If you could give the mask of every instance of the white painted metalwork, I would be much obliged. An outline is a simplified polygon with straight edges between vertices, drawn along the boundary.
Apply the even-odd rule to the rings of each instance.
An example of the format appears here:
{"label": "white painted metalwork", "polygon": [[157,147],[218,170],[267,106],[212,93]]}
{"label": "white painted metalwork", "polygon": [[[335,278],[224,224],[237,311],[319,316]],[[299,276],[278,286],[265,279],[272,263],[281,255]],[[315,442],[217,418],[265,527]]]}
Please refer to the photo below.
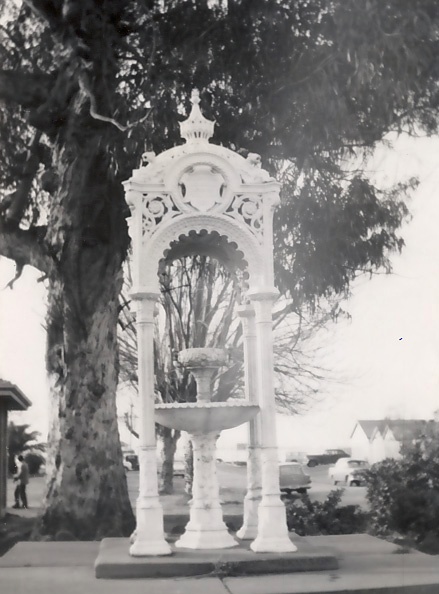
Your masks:
{"label": "white painted metalwork", "polygon": [[[138,331],[139,351],[139,386],[141,427],[140,438],[140,490],[137,506],[137,528],[130,552],[134,555],[170,554],[163,530],[163,515],[157,492],[156,468],[152,453],[155,444],[152,346],[153,336],[153,306],[159,295],[158,269],[162,259],[172,259],[173,245],[192,246],[192,252],[200,248],[209,249],[209,240],[215,239],[216,251],[213,257],[223,252],[226,261],[235,261],[247,274],[246,312],[242,312],[247,401],[260,407],[260,413],[250,425],[249,492],[246,498],[243,528],[237,534],[243,538],[255,538],[250,547],[256,552],[283,552],[296,550],[288,535],[284,505],[280,498],[276,437],[272,355],[272,304],[277,295],[273,274],[273,210],[279,202],[280,185],[262,168],[259,155],[251,153],[246,158],[226,148],[210,143],[215,125],[201,114],[199,92],[192,92],[192,109],[188,119],[180,125],[182,138],[187,142],[160,154],[144,153],[141,165],[124,184],[131,213],[128,223],[133,245],[133,298],[139,301]],[[201,452],[214,446],[201,432],[195,448]],[[191,538],[190,547],[203,546],[199,537]],[[225,544],[232,542],[223,534]],[[211,468],[205,478],[214,474]]]}

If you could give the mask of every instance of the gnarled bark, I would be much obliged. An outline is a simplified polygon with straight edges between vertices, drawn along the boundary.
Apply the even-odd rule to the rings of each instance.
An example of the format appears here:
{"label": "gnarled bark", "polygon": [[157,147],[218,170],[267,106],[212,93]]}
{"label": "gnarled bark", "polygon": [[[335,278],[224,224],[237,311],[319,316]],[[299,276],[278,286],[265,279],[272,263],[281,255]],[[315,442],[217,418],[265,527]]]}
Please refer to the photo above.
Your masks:
{"label": "gnarled bark", "polygon": [[79,539],[98,538],[108,535],[129,535],[133,529],[134,521],[128,496],[126,477],[122,464],[115,400],[117,373],[116,327],[118,312],[118,292],[121,281],[121,273],[114,270],[114,266],[108,266],[104,277],[100,278],[101,289],[96,297],[94,310],[88,318],[86,329],[76,303],[78,295],[75,290],[67,291],[59,281],[52,283],[48,333],[48,366],[50,370],[52,409],[48,459],[48,481],[44,512],[38,530],[54,536],[60,531],[68,531]]}
{"label": "gnarled bark", "polygon": [[79,539],[94,539],[109,535],[129,535],[134,527],[134,519],[129,500],[125,473],[123,469],[115,401],[118,375],[117,328],[119,297],[122,281],[122,264],[127,248],[127,232],[123,214],[124,203],[120,181],[113,178],[110,172],[108,158],[99,135],[93,133],[60,149],[57,159],[60,188],[52,203],[46,240],[56,261],[55,271],[50,275],[48,320],[47,367],[50,381],[52,407],[49,440],[47,493],[43,515],[37,527],[37,533],[53,535],[66,531]]}

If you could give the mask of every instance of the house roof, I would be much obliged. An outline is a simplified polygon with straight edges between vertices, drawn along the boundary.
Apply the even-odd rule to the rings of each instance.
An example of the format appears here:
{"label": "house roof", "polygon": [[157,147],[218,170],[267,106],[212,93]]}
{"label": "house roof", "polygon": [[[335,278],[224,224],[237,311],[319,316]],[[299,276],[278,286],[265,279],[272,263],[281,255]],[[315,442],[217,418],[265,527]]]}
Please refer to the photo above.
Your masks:
{"label": "house roof", "polygon": [[387,430],[391,430],[394,437],[397,441],[402,442],[411,441],[419,437],[425,433],[427,427],[433,423],[435,423],[434,421],[418,420],[389,420],[386,424]]}
{"label": "house roof", "polygon": [[383,420],[358,420],[354,428],[352,435],[358,425],[361,427],[368,439],[371,440],[378,431],[384,435],[388,430],[391,430],[393,435],[397,441],[403,442],[406,441],[411,441],[425,432],[427,426],[435,422],[436,421],[417,420],[391,419]]}
{"label": "house roof", "polygon": [[0,378],[0,404],[6,404],[6,408],[9,410],[14,410],[19,411],[26,410],[33,404],[16,385],[9,382]]}
{"label": "house roof", "polygon": [[372,438],[373,434],[376,429],[383,432],[386,426],[387,422],[383,420],[358,420],[353,432],[358,424],[362,429],[369,440]]}

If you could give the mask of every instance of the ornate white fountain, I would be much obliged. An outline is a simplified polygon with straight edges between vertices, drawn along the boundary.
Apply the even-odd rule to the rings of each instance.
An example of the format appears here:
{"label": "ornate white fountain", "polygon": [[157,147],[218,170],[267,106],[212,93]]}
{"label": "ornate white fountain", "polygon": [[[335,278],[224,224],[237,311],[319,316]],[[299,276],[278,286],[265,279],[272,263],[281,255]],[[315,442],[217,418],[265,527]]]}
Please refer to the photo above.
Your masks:
{"label": "ornate white fountain", "polygon": [[[190,116],[179,125],[185,143],[158,154],[146,153],[141,165],[125,183],[126,197],[131,213],[128,223],[133,245],[133,299],[137,301],[137,317],[140,438],[139,442],[140,484],[136,508],[137,528],[129,553],[134,556],[169,555],[173,551],[164,534],[163,511],[158,495],[155,420],[191,432],[196,449],[195,492],[188,526],[178,545],[182,547],[206,547],[215,532],[215,546],[233,546],[234,542],[223,523],[213,462],[215,437],[219,431],[249,419],[248,491],[244,503],[243,525],[237,534],[238,538],[251,540],[250,548],[256,552],[291,552],[297,550],[289,537],[284,503],[280,499],[273,376],[272,307],[279,293],[274,285],[273,260],[273,210],[279,202],[280,185],[261,166],[260,156],[250,153],[245,157],[224,147],[209,142],[214,130],[214,124],[201,114],[199,93],[194,89]],[[227,402],[221,403],[210,402],[209,380],[212,367],[223,361],[223,354],[196,356],[192,353],[181,354],[180,359],[197,377],[199,402],[182,405],[160,405],[155,412],[154,381],[154,310],[160,295],[158,272],[160,261],[172,262],[175,258],[200,253],[217,258],[231,270],[241,269],[247,279],[242,289],[244,304],[239,313],[242,320],[246,403]]]}
{"label": "ornate white fountain", "polygon": [[238,543],[229,532],[223,520],[216,469],[216,442],[222,430],[237,426],[253,418],[259,412],[259,406],[241,399],[222,402],[212,402],[211,380],[216,370],[227,363],[227,353],[224,349],[210,348],[190,348],[180,352],[178,358],[180,363],[191,371],[197,382],[197,403],[187,403],[156,404],[155,409],[155,417],[157,422],[164,426],[189,432],[193,447],[194,457],[193,497],[190,506],[190,519],[182,536],[174,545],[180,548],[205,549],[217,549],[235,547]]}

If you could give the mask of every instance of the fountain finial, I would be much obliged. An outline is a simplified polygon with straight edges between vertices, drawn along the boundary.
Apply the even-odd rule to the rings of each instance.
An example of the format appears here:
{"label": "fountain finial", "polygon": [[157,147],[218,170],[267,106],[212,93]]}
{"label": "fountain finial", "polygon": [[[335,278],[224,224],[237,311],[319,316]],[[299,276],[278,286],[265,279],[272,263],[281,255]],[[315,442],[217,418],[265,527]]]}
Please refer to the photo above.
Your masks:
{"label": "fountain finial", "polygon": [[203,115],[199,107],[200,101],[200,94],[198,89],[194,88],[192,91],[191,96],[192,109],[188,119],[180,123],[180,128],[181,136],[189,143],[207,143],[212,136],[214,128],[215,122],[206,119]]}
{"label": "fountain finial", "polygon": [[191,96],[191,101],[192,105],[199,105],[200,101],[200,94],[198,89],[196,88],[195,87],[192,91]]}

